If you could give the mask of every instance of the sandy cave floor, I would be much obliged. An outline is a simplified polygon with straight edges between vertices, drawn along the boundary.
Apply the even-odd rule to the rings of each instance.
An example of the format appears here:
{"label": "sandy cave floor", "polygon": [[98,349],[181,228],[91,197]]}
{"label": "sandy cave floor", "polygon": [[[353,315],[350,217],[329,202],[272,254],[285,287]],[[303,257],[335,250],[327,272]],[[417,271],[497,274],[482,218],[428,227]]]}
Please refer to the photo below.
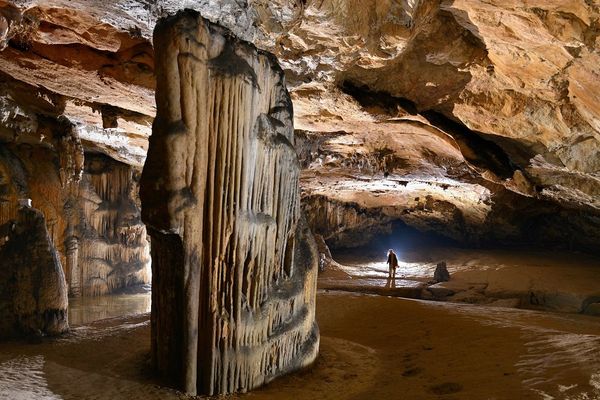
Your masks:
{"label": "sandy cave floor", "polygon": [[[225,397],[233,399],[468,399],[600,399],[600,318],[588,316],[424,301],[350,293],[320,291],[317,314],[322,336],[320,357],[311,368],[282,378],[249,394]],[[141,314],[102,320],[75,327],[65,338],[45,340],[41,343],[0,343],[0,399],[179,399],[187,397],[175,391],[159,387],[152,381],[148,366],[149,342],[149,314]]]}
{"label": "sandy cave floor", "polygon": [[[388,280],[388,270],[386,262],[386,250],[358,249],[334,254],[334,259],[340,263],[325,270],[319,277],[319,288],[414,298],[444,300],[468,303],[575,313],[583,312],[589,304],[600,301],[600,257],[587,254],[558,251],[539,251],[520,249],[474,249],[445,246],[409,246],[397,250],[399,265],[395,280]],[[444,260],[452,277],[450,281],[431,285],[436,264]]]}

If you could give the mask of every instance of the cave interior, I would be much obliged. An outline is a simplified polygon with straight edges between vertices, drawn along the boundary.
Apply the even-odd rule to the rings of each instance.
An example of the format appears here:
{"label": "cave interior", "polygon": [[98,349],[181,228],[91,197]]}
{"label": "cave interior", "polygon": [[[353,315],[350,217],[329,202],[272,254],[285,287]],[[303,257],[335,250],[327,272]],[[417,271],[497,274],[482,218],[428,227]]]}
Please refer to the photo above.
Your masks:
{"label": "cave interior", "polygon": [[[533,1],[469,0],[224,0],[182,1],[0,0],[0,398],[46,399],[81,398],[172,398],[252,392],[258,398],[387,399],[405,393],[407,399],[600,399],[600,7],[596,0]],[[390,268],[390,250],[397,259],[397,268]]]}

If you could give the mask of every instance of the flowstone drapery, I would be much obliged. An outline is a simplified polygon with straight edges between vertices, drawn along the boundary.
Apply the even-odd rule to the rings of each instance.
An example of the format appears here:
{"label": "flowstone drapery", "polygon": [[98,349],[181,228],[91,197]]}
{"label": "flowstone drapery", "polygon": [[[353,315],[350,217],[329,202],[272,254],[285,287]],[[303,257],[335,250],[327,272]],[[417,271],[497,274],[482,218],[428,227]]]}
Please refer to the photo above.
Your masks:
{"label": "flowstone drapery", "polygon": [[317,263],[315,242],[301,217],[298,180],[299,166],[293,144],[292,105],[284,84],[284,76],[275,57],[233,37],[228,31],[203,19],[197,12],[185,11],[160,21],[154,33],[157,83],[157,114],[141,182],[142,216],[152,237],[153,285],[152,320],[152,347],[154,364],[161,374],[189,393],[218,394],[251,389],[287,372],[310,364],[317,356],[319,339],[315,316],[315,298]]}

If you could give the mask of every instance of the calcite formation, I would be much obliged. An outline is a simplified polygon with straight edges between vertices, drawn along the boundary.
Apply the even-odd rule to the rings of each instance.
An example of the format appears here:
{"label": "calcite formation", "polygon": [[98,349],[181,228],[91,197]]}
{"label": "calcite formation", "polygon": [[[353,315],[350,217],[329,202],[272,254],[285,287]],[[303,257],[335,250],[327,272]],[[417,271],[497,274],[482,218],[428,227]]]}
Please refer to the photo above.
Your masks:
{"label": "calcite formation", "polygon": [[[84,248],[79,207],[63,209],[64,205],[75,204],[65,195],[86,182],[85,170],[79,179],[76,172],[87,165],[78,154],[102,154],[132,167],[132,177],[144,162],[156,108],[154,98],[155,80],[151,33],[159,16],[189,6],[279,58],[295,108],[294,126],[302,132],[302,140],[297,142],[303,168],[300,181],[305,209],[311,229],[322,235],[332,248],[365,243],[398,222],[471,244],[541,245],[598,252],[600,240],[600,159],[598,77],[600,11],[597,2],[581,0],[546,1],[462,0],[403,1],[383,0],[199,0],[121,0],[109,1],[73,0],[0,0],[0,140],[13,150],[30,146],[39,158],[43,151],[51,150],[39,168],[29,169],[24,179],[58,183],[66,194],[29,184],[28,192],[35,206],[42,210],[70,283],[78,277],[71,274]],[[143,255],[132,248],[131,253],[99,268],[90,293],[101,293],[130,278],[114,279],[107,266],[123,265],[119,259],[138,259]],[[73,131],[53,139],[56,121],[61,117],[73,124]],[[47,172],[50,158],[59,171],[57,180]],[[101,204],[93,193],[83,201],[90,207]],[[100,256],[106,259],[109,246],[104,244]],[[0,205],[0,213],[10,212]]]}
{"label": "calcite formation", "polygon": [[62,333],[68,329],[67,314],[67,288],[64,274],[56,250],[53,245],[46,228],[43,214],[38,210],[24,206],[17,209],[17,219],[0,227],[3,236],[0,240],[0,258],[2,265],[0,272],[0,338],[15,337],[26,335],[54,335]]}
{"label": "calcite formation", "polygon": [[149,270],[150,252],[145,225],[142,223],[138,193],[140,171],[100,154],[86,154],[85,168],[79,194],[80,198],[81,221],[78,227],[79,239],[77,268],[71,276],[70,286],[72,293],[86,296],[110,293],[116,289],[143,284],[150,282]]}
{"label": "calcite formation", "polygon": [[85,154],[77,136],[72,133],[65,135],[55,126],[46,144],[28,143],[0,143],[0,211],[0,224],[9,224],[17,219],[20,199],[31,199],[33,205],[43,213],[45,224],[64,270],[70,294],[74,296],[89,296],[109,293],[118,288],[149,282],[149,244],[147,240],[145,227],[141,221],[137,185],[140,171],[102,155],[90,153]]}
{"label": "calcite formation", "polygon": [[278,376],[311,363],[317,355],[319,339],[315,316],[315,298],[317,266],[316,245],[301,216],[298,180],[299,167],[293,143],[292,107],[282,72],[273,56],[237,39],[224,29],[205,20],[192,10],[164,19],[158,24],[154,34],[157,82],[157,113],[141,183],[142,215],[152,238],[153,292],[152,315],[152,350],[155,366],[161,374],[189,393],[221,394],[252,389]]}

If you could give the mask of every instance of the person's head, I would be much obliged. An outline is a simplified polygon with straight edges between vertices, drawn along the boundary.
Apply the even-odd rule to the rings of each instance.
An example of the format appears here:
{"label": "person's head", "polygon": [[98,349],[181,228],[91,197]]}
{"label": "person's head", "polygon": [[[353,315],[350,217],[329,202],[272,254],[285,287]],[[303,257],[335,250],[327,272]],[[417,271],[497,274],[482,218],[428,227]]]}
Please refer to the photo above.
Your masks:
{"label": "person's head", "polygon": [[391,249],[388,250],[388,255],[393,254],[394,254],[393,250]]}

